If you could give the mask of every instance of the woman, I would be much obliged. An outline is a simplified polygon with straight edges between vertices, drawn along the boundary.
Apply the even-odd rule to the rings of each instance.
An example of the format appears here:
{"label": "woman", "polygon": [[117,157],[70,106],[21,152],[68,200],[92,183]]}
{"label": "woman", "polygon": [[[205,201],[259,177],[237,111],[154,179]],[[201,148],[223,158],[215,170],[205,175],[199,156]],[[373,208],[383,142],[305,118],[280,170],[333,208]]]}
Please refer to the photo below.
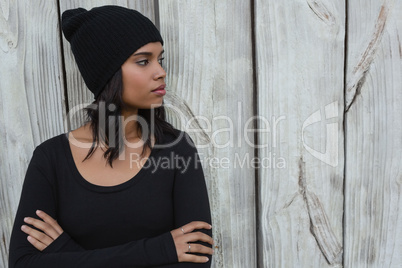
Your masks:
{"label": "woman", "polygon": [[163,101],[166,74],[162,66],[163,42],[159,32],[152,22],[137,11],[117,6],[101,6],[88,11],[82,8],[65,11],[62,16],[63,34],[70,43],[77,64],[87,86],[94,93],[95,101],[86,108],[88,120],[85,125],[73,131],[51,138],[36,147],[27,171],[10,241],[9,267],[143,267],[147,266],[180,267],[210,267],[213,242],[210,209],[204,176],[195,144],[188,134],[172,127],[165,119]]}

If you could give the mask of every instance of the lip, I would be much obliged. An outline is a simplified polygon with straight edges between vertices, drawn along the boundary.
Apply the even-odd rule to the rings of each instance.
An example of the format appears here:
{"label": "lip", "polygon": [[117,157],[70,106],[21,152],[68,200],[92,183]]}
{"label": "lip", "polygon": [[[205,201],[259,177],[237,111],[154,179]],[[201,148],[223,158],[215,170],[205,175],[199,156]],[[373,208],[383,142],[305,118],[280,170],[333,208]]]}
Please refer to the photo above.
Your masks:
{"label": "lip", "polygon": [[166,94],[166,90],[164,89],[160,89],[152,91],[154,93],[158,95],[163,96]]}
{"label": "lip", "polygon": [[166,94],[166,89],[165,91],[166,84],[164,84],[162,85],[157,88],[151,91],[154,93],[158,95],[163,96]]}
{"label": "lip", "polygon": [[151,91],[153,92],[159,90],[164,90],[166,86],[166,84],[163,84],[157,88]]}

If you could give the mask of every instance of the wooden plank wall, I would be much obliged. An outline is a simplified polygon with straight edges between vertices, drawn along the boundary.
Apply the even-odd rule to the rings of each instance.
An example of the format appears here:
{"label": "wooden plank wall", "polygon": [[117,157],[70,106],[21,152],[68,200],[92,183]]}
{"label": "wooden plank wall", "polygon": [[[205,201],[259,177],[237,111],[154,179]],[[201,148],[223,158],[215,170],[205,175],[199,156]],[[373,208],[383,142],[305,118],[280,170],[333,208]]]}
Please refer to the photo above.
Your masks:
{"label": "wooden plank wall", "polygon": [[[115,4],[139,10],[157,24],[164,38],[168,91],[165,100],[170,120],[176,127],[187,130],[197,143],[205,172],[212,210],[215,242],[214,267],[400,267],[402,260],[402,172],[402,91],[401,0],[369,1],[322,0],[290,1],[258,0],[210,0],[206,1],[158,0],[125,1],[119,0],[60,0],[14,1],[0,0],[0,220],[1,224],[0,267],[7,267],[8,243],[26,169],[34,148],[46,139],[82,125],[83,119],[79,106],[92,101],[74,62],[68,43],[61,35],[58,22],[64,10],[80,6],[88,9],[105,4]],[[253,127],[260,128],[260,132],[244,131]],[[253,162],[255,156],[260,158],[261,163]]]}
{"label": "wooden plank wall", "polygon": [[258,209],[259,221],[259,263],[261,267],[339,267],[342,263],[343,170],[344,166],[342,117],[343,111],[343,74],[345,23],[345,2],[340,0],[328,2],[311,1],[266,1],[256,1],[256,52],[258,96],[258,114],[267,120],[269,125],[261,123],[261,128],[267,128],[271,133],[260,132],[259,136],[260,144],[265,147],[259,150],[260,159],[271,159],[271,166],[259,169],[259,205]]}
{"label": "wooden plank wall", "polygon": [[346,267],[402,267],[402,118],[402,16],[402,1],[386,1],[349,1],[348,14],[348,43],[346,71],[345,104],[346,143],[345,200],[345,213],[346,223],[344,227],[344,262]]}

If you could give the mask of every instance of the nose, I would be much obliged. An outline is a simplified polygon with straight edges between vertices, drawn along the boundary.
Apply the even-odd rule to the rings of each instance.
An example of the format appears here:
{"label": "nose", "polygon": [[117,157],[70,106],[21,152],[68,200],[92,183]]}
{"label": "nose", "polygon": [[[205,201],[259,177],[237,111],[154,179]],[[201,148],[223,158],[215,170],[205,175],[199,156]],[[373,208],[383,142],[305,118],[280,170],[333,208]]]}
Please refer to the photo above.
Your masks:
{"label": "nose", "polygon": [[157,63],[155,68],[156,68],[155,72],[154,79],[157,80],[161,78],[165,78],[166,77],[166,73],[164,69],[159,63],[159,62]]}

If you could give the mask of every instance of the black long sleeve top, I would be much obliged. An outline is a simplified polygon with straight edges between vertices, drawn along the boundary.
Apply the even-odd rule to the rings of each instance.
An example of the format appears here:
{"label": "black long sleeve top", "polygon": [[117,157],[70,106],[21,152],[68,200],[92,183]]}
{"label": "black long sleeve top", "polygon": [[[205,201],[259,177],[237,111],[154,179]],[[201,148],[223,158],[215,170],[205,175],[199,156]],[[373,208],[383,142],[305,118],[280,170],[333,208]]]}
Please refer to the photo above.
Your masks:
{"label": "black long sleeve top", "polygon": [[[196,220],[211,223],[211,216],[208,196],[203,172],[198,153],[193,141],[186,132],[177,130],[178,138],[170,134],[165,134],[162,142],[153,148],[149,157],[140,171],[131,179],[121,184],[113,186],[101,186],[90,183],[81,176],[74,162],[68,139],[68,133],[61,134],[46,141],[36,147],[27,170],[15,219],[9,247],[9,267],[139,267],[211,267],[211,257],[208,263],[178,263],[176,248],[170,231]],[[20,230],[25,216],[40,219],[34,212],[39,209],[45,212],[58,221],[64,232],[41,252],[27,241],[27,234]],[[212,236],[212,230],[197,230]]]}

